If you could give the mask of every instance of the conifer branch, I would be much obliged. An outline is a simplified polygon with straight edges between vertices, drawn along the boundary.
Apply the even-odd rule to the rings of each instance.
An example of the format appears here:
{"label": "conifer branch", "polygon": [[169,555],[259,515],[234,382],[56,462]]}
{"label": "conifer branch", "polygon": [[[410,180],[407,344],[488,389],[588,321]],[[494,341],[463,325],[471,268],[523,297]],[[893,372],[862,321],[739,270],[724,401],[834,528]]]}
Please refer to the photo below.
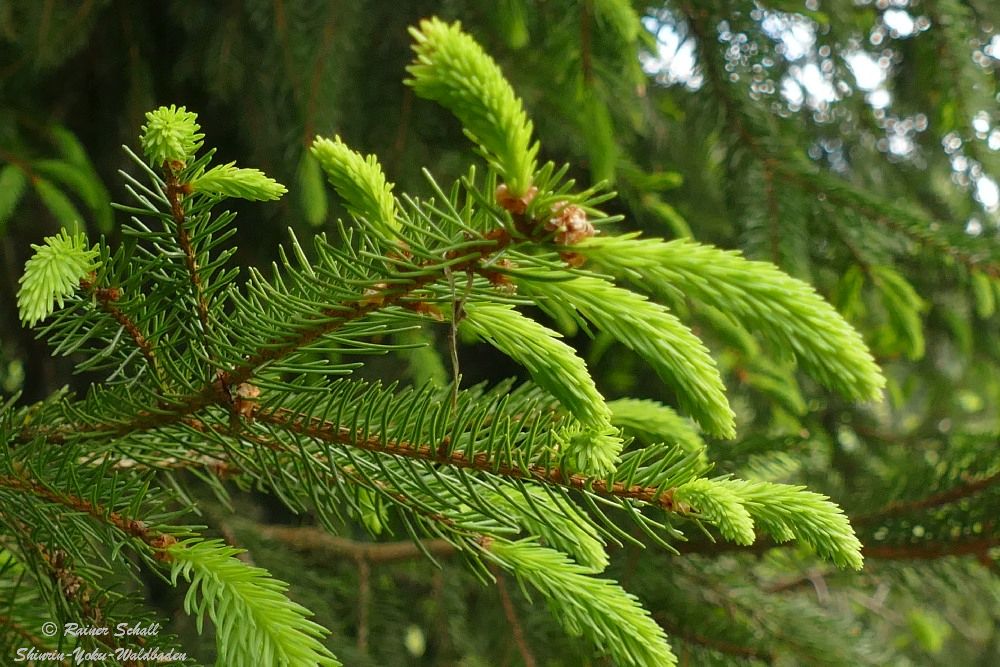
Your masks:
{"label": "conifer branch", "polygon": [[990,475],[976,479],[969,480],[964,483],[943,491],[921,498],[910,500],[892,502],[877,511],[852,518],[852,524],[861,525],[874,523],[889,517],[902,515],[910,512],[924,510],[946,505],[978,493],[987,489],[1000,482],[1000,471]]}
{"label": "conifer branch", "polygon": [[968,556],[972,555],[985,557],[990,550],[1000,546],[1000,534],[976,539],[909,544],[889,545],[866,545],[863,554],[867,557],[885,560],[932,560],[952,556]]}
{"label": "conifer branch", "polygon": [[777,155],[752,131],[744,119],[745,115],[718,63],[717,56],[708,46],[714,42],[710,34],[709,11],[685,3],[680,6],[699,45],[700,63],[708,80],[717,94],[726,120],[738,141],[749,150],[764,170],[765,181],[777,177],[811,194],[824,196],[832,205],[856,211],[866,218],[887,229],[949,257],[971,270],[975,269],[1000,280],[1000,261],[952,243],[938,231],[939,224],[923,216],[906,211],[859,190],[841,179],[826,175],[812,165],[804,164],[799,156]]}
{"label": "conifer branch", "polygon": [[[84,620],[97,626],[107,623],[109,618],[108,601],[105,595],[95,590],[93,586],[73,568],[69,555],[64,550],[51,548],[37,539],[31,528],[13,516],[9,516],[6,525],[14,530],[22,549],[29,549],[37,556],[55,585],[59,595],[74,609],[78,609]],[[108,634],[97,635],[96,640],[113,650],[120,645]],[[128,639],[141,647],[147,643],[142,636],[133,636]],[[45,641],[36,640],[31,645],[44,647]],[[131,660],[123,663],[130,666],[140,664]]]}
{"label": "conifer branch", "polygon": [[669,512],[683,511],[674,504],[672,490],[653,487],[629,486],[620,482],[609,484],[602,478],[590,477],[576,473],[566,473],[560,469],[537,465],[519,466],[504,464],[492,459],[487,454],[479,453],[470,458],[460,451],[446,451],[442,454],[440,446],[400,441],[386,441],[377,435],[363,438],[349,428],[294,413],[282,409],[276,412],[261,410],[254,417],[259,421],[283,427],[293,432],[327,442],[348,445],[361,449],[408,458],[444,464],[457,468],[479,470],[514,479],[535,480],[592,492],[605,497],[634,500],[653,505]]}
{"label": "conifer branch", "polygon": [[187,220],[182,201],[186,188],[180,181],[170,165],[164,164],[166,188],[166,193],[174,223],[178,243],[183,252],[191,286],[197,306],[198,317],[201,322],[203,338],[207,338],[208,333],[211,329],[209,307],[204,291],[197,259],[186,224]]}
{"label": "conifer branch", "polygon": [[316,527],[306,526],[298,527],[258,524],[253,527],[255,532],[266,538],[278,541],[295,550],[313,553],[323,556],[356,560],[360,559],[372,563],[387,563],[425,558],[426,553],[439,557],[447,557],[456,554],[456,548],[448,541],[441,539],[427,539],[418,544],[410,540],[393,542],[364,542],[331,535],[328,531]]}
{"label": "conifer branch", "polygon": [[[693,426],[667,406],[638,398],[606,402],[583,357],[527,309],[539,307],[568,332],[596,330],[621,344],[645,359],[670,388],[671,398],[713,435],[732,436],[736,425],[720,370],[743,372],[744,358],[761,349],[742,324],[754,326],[781,352],[791,352],[816,378],[853,398],[873,398],[884,382],[860,338],[810,287],[767,265],[707,246],[612,234],[610,224],[622,220],[597,209],[614,196],[598,187],[578,191],[567,167],[539,166],[532,122],[498,66],[460,26],[431,18],[412,31],[416,55],[408,82],[414,95],[439,101],[457,116],[489,167],[441,188],[428,173],[433,198],[395,197],[375,157],[355,153],[339,140],[317,140],[306,164],[318,189],[325,171],[349,213],[328,239],[317,234],[310,256],[294,240],[278,249],[273,271],[251,267],[249,280],[239,285],[233,260],[234,213],[212,211],[224,199],[275,200],[285,188],[255,169],[211,165],[213,150],[197,158],[203,139],[193,113],[167,106],[147,115],[140,165],[150,184],[123,173],[137,205],[118,207],[133,216],[123,231],[135,240],[112,254],[103,239],[95,250],[67,237],[51,265],[67,282],[33,278],[30,315],[35,321],[61,309],[42,331],[62,353],[83,352],[78,369],[111,368],[109,383],[78,399],[64,392],[32,407],[0,410],[0,440],[10,454],[0,473],[0,496],[25,499],[43,529],[89,538],[65,548],[87,556],[96,523],[116,554],[130,545],[146,565],[167,564],[174,582],[190,581],[184,605],[201,627],[207,617],[215,623],[221,663],[338,664],[323,645],[324,630],[283,594],[288,586],[244,560],[241,550],[195,536],[180,542],[176,514],[148,509],[175,500],[192,509],[182,478],[196,477],[225,501],[230,486],[259,488],[331,531],[345,525],[378,536],[404,527],[412,543],[346,541],[317,528],[244,525],[291,548],[351,559],[358,564],[357,647],[375,654],[372,565],[461,553],[484,581],[494,567],[502,605],[525,663],[538,661],[497,567],[540,592],[567,633],[587,638],[619,664],[674,664],[666,636],[636,598],[605,576],[609,544],[655,542],[666,550],[689,551],[680,528],[703,524],[753,553],[796,538],[841,567],[861,567],[862,549],[847,518],[827,497],[790,485],[707,476],[710,452]],[[370,383],[351,378],[363,355],[397,352],[429,338],[400,334],[437,322],[462,330],[490,343],[529,372],[534,382],[465,388]],[[792,182],[782,169],[836,190],[798,164],[783,165],[724,78],[720,61],[701,61],[719,91],[729,126],[763,168],[773,257],[779,252],[780,181]],[[587,0],[580,14],[585,85],[605,72],[595,20],[632,44],[643,26],[627,0]],[[335,34],[329,25],[312,36],[321,41],[312,82],[293,80],[311,131],[324,55]],[[716,358],[683,319],[690,314],[716,325],[737,353]],[[706,52],[714,30],[709,13],[686,3],[693,29]],[[774,426],[805,429],[806,400],[793,388],[797,403]],[[293,59],[284,2],[274,6],[280,52]],[[874,265],[867,268],[906,301],[915,291]],[[791,381],[793,364],[781,362],[767,378],[774,384]],[[971,483],[932,498],[945,504],[975,492]],[[168,390],[137,364],[140,352]],[[56,473],[39,477],[52,461],[64,464]],[[722,464],[739,465],[746,448]],[[150,489],[152,478],[166,482],[166,490]],[[598,135],[613,128],[605,115]]]}
{"label": "conifer branch", "polygon": [[773,661],[774,657],[771,653],[752,646],[744,645],[683,630],[678,626],[666,620],[664,614],[658,614],[653,617],[666,631],[670,636],[675,637],[681,641],[699,646],[713,651],[746,659],[762,660],[769,663]]}
{"label": "conifer branch", "polygon": [[912,212],[901,210],[889,203],[880,201],[874,197],[860,191],[841,181],[834,182],[833,178],[817,173],[808,176],[770,157],[772,164],[785,179],[813,194],[823,194],[831,204],[856,211],[873,222],[952,259],[970,270],[976,270],[1000,280],[1000,262],[981,252],[972,251],[952,243],[935,231],[942,225]]}
{"label": "conifer branch", "polygon": [[398,304],[430,284],[444,279],[447,267],[454,271],[465,271],[473,268],[481,261],[506,247],[512,240],[509,235],[501,234],[482,241],[478,248],[465,255],[452,258],[453,263],[443,266],[435,262],[427,262],[427,270],[421,269],[401,278],[398,284],[360,293],[355,298],[324,309],[314,325],[301,328],[294,338],[282,340],[276,339],[247,358],[234,369],[220,372],[216,379],[204,385],[201,389],[186,396],[171,398],[170,402],[162,404],[157,412],[139,411],[130,419],[115,423],[98,423],[76,424],[51,428],[44,427],[23,429],[19,437],[22,442],[41,436],[56,444],[65,442],[67,436],[87,432],[103,432],[120,436],[173,424],[210,406],[228,404],[231,398],[220,387],[238,385],[248,381],[259,367],[297,351],[324,335],[335,332],[349,323],[390,306]]}
{"label": "conifer branch", "polygon": [[115,511],[111,511],[84,498],[57,491],[43,484],[40,480],[0,474],[0,487],[26,492],[46,501],[86,514],[104,524],[112,526],[124,534],[138,539],[153,549],[161,550],[177,541],[172,535],[151,529],[141,520],[128,518]]}
{"label": "conifer branch", "polygon": [[504,576],[499,572],[499,568],[493,566],[493,572],[496,586],[504,613],[511,630],[516,645],[526,667],[535,667],[537,662],[526,639],[523,626],[507,588]]}
{"label": "conifer branch", "polygon": [[91,278],[81,279],[81,287],[91,292],[96,298],[100,308],[110,315],[124,328],[147,361],[154,372],[160,377],[160,372],[152,343],[146,337],[135,322],[116,305],[121,297],[120,289],[113,287],[98,287]]}

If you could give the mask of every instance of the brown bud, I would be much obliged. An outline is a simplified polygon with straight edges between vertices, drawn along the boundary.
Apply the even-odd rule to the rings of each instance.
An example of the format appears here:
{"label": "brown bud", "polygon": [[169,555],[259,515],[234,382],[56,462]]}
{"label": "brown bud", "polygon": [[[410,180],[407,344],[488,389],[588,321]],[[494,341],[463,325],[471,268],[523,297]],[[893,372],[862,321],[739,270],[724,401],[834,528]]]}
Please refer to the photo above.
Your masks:
{"label": "brown bud", "polygon": [[233,405],[237,413],[241,416],[248,419],[252,419],[258,407],[257,400],[261,393],[259,388],[249,383],[244,382],[237,386],[234,396]]}
{"label": "brown bud", "polygon": [[573,245],[594,235],[596,231],[587,218],[586,212],[578,206],[564,202],[559,202],[553,206],[554,215],[545,225],[546,231],[555,232],[554,240],[557,244],[566,245]]}
{"label": "brown bud", "polygon": [[570,267],[577,268],[581,267],[586,261],[586,256],[580,253],[566,252],[560,254],[560,256]]}
{"label": "brown bud", "polygon": [[519,215],[524,214],[528,206],[538,193],[537,187],[531,186],[524,194],[519,197],[513,195],[506,184],[500,184],[497,188],[495,194],[496,201],[504,209],[515,215]]}

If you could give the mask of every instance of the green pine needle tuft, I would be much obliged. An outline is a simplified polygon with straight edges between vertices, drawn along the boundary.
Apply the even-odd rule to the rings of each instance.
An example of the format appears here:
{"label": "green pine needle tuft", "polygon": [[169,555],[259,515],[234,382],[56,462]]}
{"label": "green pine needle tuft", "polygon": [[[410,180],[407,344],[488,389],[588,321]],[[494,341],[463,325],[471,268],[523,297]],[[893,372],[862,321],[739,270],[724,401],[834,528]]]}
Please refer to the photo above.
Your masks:
{"label": "green pine needle tuft", "polygon": [[582,360],[570,346],[558,340],[559,334],[522,315],[510,306],[486,303],[478,304],[466,304],[462,328],[487,341],[525,367],[537,384],[552,393],[569,412],[584,426],[583,430],[562,433],[562,442],[566,446],[567,464],[578,471],[604,475],[611,471],[623,443],[610,423],[611,413]]}
{"label": "green pine needle tuft", "polygon": [[172,581],[175,586],[180,576],[191,582],[184,604],[187,612],[195,615],[198,631],[202,631],[205,616],[210,617],[215,624],[219,663],[236,667],[263,665],[318,665],[332,667],[341,665],[320,640],[328,631],[307,618],[311,612],[286,597],[287,584],[270,576],[266,570],[246,564],[234,557],[242,550],[227,546],[220,540],[203,540],[196,538],[177,543],[166,550],[172,560]]}
{"label": "green pine needle tuft", "polygon": [[662,630],[635,597],[610,580],[592,577],[586,569],[572,562],[561,552],[539,546],[530,540],[514,542],[495,540],[487,548],[498,560],[500,565],[510,570],[523,582],[538,590],[550,603],[549,608],[570,634],[587,638],[612,657],[614,664],[647,667],[664,667],[676,664],[676,659]]}
{"label": "green pine needle tuft", "polygon": [[809,285],[784,273],[771,263],[747,260],[736,251],[727,251],[682,239],[666,242],[659,239],[639,239],[632,235],[588,239],[573,248],[604,268],[634,280],[639,287],[667,293],[670,297],[688,297],[721,309],[741,320],[776,344],[777,349],[792,351],[807,372],[828,387],[856,400],[879,400],[885,379],[860,335],[844,318]]}
{"label": "green pine needle tuft", "polygon": [[216,166],[194,180],[190,184],[194,190],[206,193],[255,201],[266,201],[278,199],[287,192],[285,186],[268,177],[258,169],[248,168],[236,168],[233,162],[225,165]]}
{"label": "green pine needle tuft", "polygon": [[314,140],[311,151],[337,192],[342,197],[349,212],[357,218],[366,220],[384,233],[391,234],[398,229],[395,200],[392,194],[393,184],[387,181],[375,155],[363,156],[343,143],[338,135],[332,140],[320,137]]}
{"label": "green pine needle tuft", "polygon": [[539,297],[543,308],[549,303],[570,305],[586,320],[610,334],[648,361],[665,383],[676,389],[681,406],[707,431],[719,437],[730,438],[735,437],[735,418],[726,398],[725,387],[715,363],[708,350],[697,336],[662,305],[647,300],[644,296],[616,286],[606,280],[584,276],[561,280],[553,273],[541,274],[524,271],[516,274],[520,291]]}
{"label": "green pine needle tuft", "polygon": [[168,107],[162,106],[155,110],[146,113],[147,122],[142,127],[141,143],[145,154],[153,166],[159,167],[168,162],[187,163],[201,147],[204,135],[199,132],[200,126],[197,122],[197,113],[189,112],[185,108],[172,105]]}
{"label": "green pine needle tuft", "polygon": [[680,506],[689,506],[697,512],[698,517],[718,527],[724,538],[741,545],[751,545],[756,539],[753,518],[743,505],[739,496],[730,489],[709,479],[700,478],[681,485],[674,491],[673,500]]}
{"label": "green pine needle tuft", "polygon": [[863,565],[862,546],[842,509],[823,495],[809,491],[801,486],[733,479],[713,480],[713,484],[727,489],[738,497],[758,527],[780,542],[796,539],[806,543],[820,556],[833,561],[838,567],[860,570]]}
{"label": "green pine needle tuft", "polygon": [[413,77],[405,81],[422,97],[438,102],[457,116],[472,140],[478,143],[496,169],[504,178],[511,194],[518,198],[528,193],[536,167],[537,143],[532,144],[533,125],[528,119],[521,102],[495,62],[472,37],[462,31],[460,23],[448,24],[436,18],[421,21],[419,29],[410,28],[414,40],[415,62],[406,69]]}
{"label": "green pine needle tuft", "polygon": [[26,263],[24,273],[20,279],[17,301],[21,321],[30,327],[54,312],[55,303],[62,307],[65,299],[79,287],[80,281],[100,265],[94,259],[100,254],[97,250],[89,249],[84,234],[71,234],[64,229],[58,235],[45,238],[42,245],[32,244],[35,253]]}

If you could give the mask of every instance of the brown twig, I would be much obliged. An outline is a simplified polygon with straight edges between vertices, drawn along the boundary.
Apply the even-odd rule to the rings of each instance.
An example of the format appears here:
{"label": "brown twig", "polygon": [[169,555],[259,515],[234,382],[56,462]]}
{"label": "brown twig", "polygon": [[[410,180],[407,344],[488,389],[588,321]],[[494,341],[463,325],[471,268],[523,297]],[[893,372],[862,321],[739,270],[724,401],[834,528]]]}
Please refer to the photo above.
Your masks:
{"label": "brown twig", "polygon": [[495,579],[498,592],[505,616],[511,629],[514,641],[517,646],[523,660],[525,667],[536,667],[537,662],[527,642],[523,628],[516,609],[506,587],[505,578],[496,566],[491,566]]}
{"label": "brown twig", "polygon": [[159,375],[159,370],[154,350],[152,345],[132,319],[117,307],[116,303],[122,297],[119,288],[107,287],[96,287],[93,274],[89,277],[81,280],[81,287],[91,292],[96,298],[101,309],[113,317],[127,332],[155,372]]}
{"label": "brown twig", "polygon": [[[17,439],[23,442],[40,436],[55,444],[64,442],[67,436],[83,432],[106,432],[110,435],[125,435],[132,432],[147,430],[175,423],[211,405],[225,405],[230,402],[229,395],[221,388],[246,382],[261,365],[281,358],[307,345],[324,335],[338,330],[347,324],[388,306],[397,305],[421,289],[441,278],[441,273],[417,269],[409,276],[409,282],[398,282],[380,289],[373,295],[370,289],[353,300],[339,303],[323,310],[314,326],[304,327],[289,338],[272,340],[234,369],[220,373],[218,377],[196,392],[163,405],[156,412],[140,411],[130,420],[124,422],[89,424],[76,424],[55,428],[25,428]],[[480,262],[507,247],[514,240],[506,231],[500,230],[483,238],[478,248],[468,250],[466,256],[448,256],[449,260],[459,260],[448,267],[451,271],[464,272],[475,269]],[[519,227],[528,228],[528,224],[521,220]]]}
{"label": "brown twig", "polygon": [[371,593],[370,566],[366,558],[358,557],[356,560],[358,576],[358,617],[357,648],[362,654],[366,654],[368,650],[369,626],[369,619],[371,604]]}
{"label": "brown twig", "polygon": [[177,239],[184,255],[190,281],[197,305],[199,318],[202,324],[203,334],[207,334],[210,328],[208,303],[204,293],[197,258],[192,245],[187,225],[186,215],[183,209],[182,199],[185,192],[185,184],[180,183],[174,170],[170,165],[164,165],[164,171],[166,175],[166,195],[169,202],[173,219],[176,229]]}
{"label": "brown twig", "polygon": [[[128,518],[115,511],[110,511],[83,498],[56,491],[47,487],[38,480],[22,477],[0,475],[0,486],[15,490],[26,492],[49,502],[62,505],[76,511],[87,514],[102,522],[113,526],[122,532],[139,539],[162,554],[163,550],[177,542],[172,535],[149,529],[142,520]],[[0,511],[5,513],[4,508],[0,507]]]}
{"label": "brown twig", "polygon": [[263,537],[280,541],[296,551],[309,552],[336,558],[349,558],[355,560],[363,560],[370,563],[389,563],[423,558],[425,551],[436,556],[448,557],[456,553],[455,549],[448,541],[441,539],[430,539],[422,541],[420,546],[411,541],[379,542],[361,542],[332,535],[320,528],[308,526],[303,527],[263,525],[253,528]]}
{"label": "brown twig", "polygon": [[1000,536],[994,536],[951,542],[932,542],[924,544],[866,546],[863,550],[863,554],[867,557],[890,560],[931,560],[951,556],[966,556],[970,555],[983,556],[991,549],[1000,546]]}
{"label": "brown twig", "polygon": [[[68,554],[60,549],[52,549],[39,541],[32,529],[17,518],[10,515],[6,525],[14,531],[15,540],[19,543],[22,550],[29,549],[36,554],[56,586],[60,595],[73,605],[79,608],[81,615],[90,623],[96,626],[103,625],[107,616],[102,605],[108,601],[100,591],[96,591],[86,580],[75,572]],[[119,647],[109,634],[96,635],[96,640],[113,650]],[[142,646],[146,644],[143,638],[136,636],[133,641]],[[36,646],[45,646],[45,641],[36,640],[31,643]],[[131,667],[140,663],[128,660],[125,664]]]}
{"label": "brown twig", "polygon": [[654,487],[630,486],[618,482],[610,484],[605,479],[590,477],[576,473],[566,473],[559,469],[538,465],[502,464],[485,453],[478,453],[469,458],[461,451],[398,440],[384,440],[377,436],[364,437],[349,428],[295,413],[285,409],[258,411],[255,417],[258,421],[279,426],[295,433],[327,442],[347,445],[366,450],[408,458],[436,462],[457,468],[474,469],[516,479],[531,479],[591,492],[608,497],[632,499],[655,505],[669,512],[685,513],[685,509],[673,502],[673,489],[662,490]]}
{"label": "brown twig", "polygon": [[986,489],[1000,481],[1000,471],[979,479],[970,480],[965,483],[941,492],[919,499],[893,502],[879,510],[870,514],[862,515],[852,519],[852,523],[856,525],[869,524],[887,517],[900,515],[908,512],[939,507],[975,494]]}
{"label": "brown twig", "polygon": [[742,645],[716,638],[708,637],[684,630],[666,620],[662,614],[656,614],[654,618],[668,634],[690,644],[694,644],[717,652],[748,659],[756,659],[770,662],[773,658],[770,652],[750,646]]}

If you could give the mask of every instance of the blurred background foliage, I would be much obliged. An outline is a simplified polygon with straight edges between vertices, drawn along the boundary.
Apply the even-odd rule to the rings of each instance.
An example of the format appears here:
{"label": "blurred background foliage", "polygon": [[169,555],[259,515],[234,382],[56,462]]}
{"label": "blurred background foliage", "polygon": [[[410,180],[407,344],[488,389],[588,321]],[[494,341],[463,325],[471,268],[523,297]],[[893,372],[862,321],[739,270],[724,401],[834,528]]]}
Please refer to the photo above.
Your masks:
{"label": "blurred background foliage", "polygon": [[[72,360],[55,360],[17,321],[14,293],[31,245],[73,219],[117,241],[120,232],[107,203],[124,198],[117,169],[131,169],[118,146],[134,144],[146,110],[175,102],[195,111],[223,160],[255,165],[290,188],[283,201],[241,211],[236,262],[266,266],[290,225],[300,237],[326,229],[343,213],[305,149],[315,135],[339,134],[355,149],[377,154],[399,192],[423,192],[422,166],[430,166],[442,182],[458,175],[468,151],[458,123],[445,110],[419,100],[401,83],[410,54],[406,27],[431,14],[461,21],[499,62],[528,107],[547,159],[571,162],[581,185],[608,179],[620,194],[609,211],[625,215],[624,227],[667,238],[687,236],[771,261],[811,283],[861,330],[890,379],[884,403],[849,405],[821,390],[787,363],[759,354],[766,342],[742,332],[729,314],[674,298],[670,307],[689,313],[719,359],[738,418],[738,441],[709,443],[720,471],[754,479],[807,484],[845,506],[865,546],[866,569],[860,574],[833,571],[793,548],[742,548],[697,540],[684,544],[683,556],[619,548],[611,572],[655,612],[686,664],[835,664],[994,665],[1000,657],[1000,447],[1000,216],[1000,117],[996,74],[1000,64],[1000,5],[990,0],[727,0],[640,2],[621,0],[375,1],[233,0],[219,3],[7,0],[0,3],[0,390],[38,401],[63,383]],[[246,496],[242,523],[232,524],[226,538],[245,546],[334,632],[334,651],[349,665],[580,665],[588,658],[510,583],[486,590],[446,558],[440,571],[408,549],[397,553],[361,550],[356,541],[312,540],[299,521]],[[638,396],[674,403],[641,360],[619,345],[560,323],[585,356],[607,397]],[[373,363],[365,368],[384,379],[422,380],[445,373],[432,348],[414,353],[408,366]],[[461,350],[461,369],[468,382],[506,378],[518,368],[480,347]],[[169,609],[175,602],[158,588],[149,594]]]}

